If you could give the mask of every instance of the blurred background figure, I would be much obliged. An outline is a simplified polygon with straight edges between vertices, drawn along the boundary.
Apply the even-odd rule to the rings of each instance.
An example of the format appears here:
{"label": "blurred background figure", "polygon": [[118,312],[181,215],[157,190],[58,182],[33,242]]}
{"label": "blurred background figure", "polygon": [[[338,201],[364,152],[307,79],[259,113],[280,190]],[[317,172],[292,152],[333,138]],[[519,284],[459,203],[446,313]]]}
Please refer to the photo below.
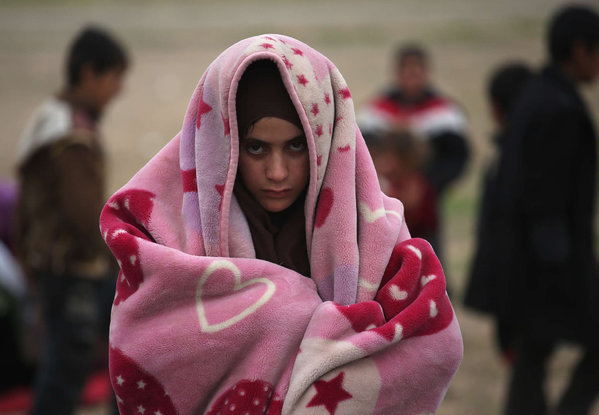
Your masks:
{"label": "blurred background figure", "polygon": [[0,392],[13,388],[26,385],[31,381],[33,372],[33,362],[24,350],[25,331],[27,315],[27,289],[25,277],[14,255],[14,227],[13,216],[17,195],[17,186],[12,180],[0,178],[0,330],[3,334],[0,338],[0,366],[4,372],[11,376],[0,376]]}
{"label": "blurred background figure", "polygon": [[[491,288],[495,293],[490,309],[498,315],[500,324],[505,321],[513,327],[514,358],[505,411],[509,415],[565,414],[569,415],[588,414],[599,392],[599,283],[594,254],[594,227],[596,176],[596,137],[592,121],[577,86],[594,82],[599,74],[599,14],[584,6],[566,6],[555,13],[548,27],[547,44],[549,62],[521,93],[510,114],[500,144],[502,149],[496,177],[496,211],[501,212],[502,230],[484,238],[499,238],[495,242],[506,246],[498,254],[503,256],[498,267],[502,277],[500,285]],[[583,357],[574,369],[572,377],[555,409],[549,409],[544,392],[546,364],[560,341],[573,341],[583,346]]]}
{"label": "blurred background figure", "polygon": [[483,176],[477,226],[477,235],[475,255],[471,267],[469,281],[466,287],[464,300],[465,305],[482,312],[492,314],[495,318],[496,339],[500,350],[506,360],[510,363],[513,356],[514,325],[518,316],[511,315],[514,310],[509,300],[510,293],[503,292],[511,287],[505,287],[505,278],[511,271],[509,234],[503,234],[508,230],[498,201],[497,164],[500,156],[510,114],[516,99],[533,77],[533,70],[523,62],[511,62],[502,65],[493,71],[488,82],[487,97],[489,102],[491,116],[494,121],[496,130],[493,139],[495,153],[489,162]]}
{"label": "blurred background figure", "polygon": [[433,187],[423,171],[423,166],[427,163],[428,151],[427,143],[407,130],[403,129],[390,131],[370,136],[367,142],[379,179],[383,192],[387,195],[401,200],[404,206],[404,215],[412,237],[419,237],[427,240],[434,236],[437,228],[437,215],[436,194]]}
{"label": "blurred background figure", "polygon": [[[358,114],[358,123],[367,142],[372,140],[375,136],[403,129],[407,130],[425,142],[429,153],[425,163],[420,166],[423,176],[421,183],[431,186],[432,193],[426,206],[435,209],[435,213],[423,212],[417,216],[427,217],[426,241],[430,242],[441,261],[444,257],[441,239],[442,220],[440,207],[444,196],[449,186],[463,173],[469,154],[466,132],[467,128],[465,117],[457,104],[443,95],[435,88],[431,79],[431,64],[429,55],[422,45],[411,43],[398,47],[393,60],[392,81],[390,86],[367,104]],[[451,284],[448,279],[448,291]]]}
{"label": "blurred background figure", "polygon": [[[359,114],[358,121],[361,129],[367,140],[370,136],[400,128],[404,128],[426,141],[430,151],[430,156],[422,168],[435,193],[435,199],[440,202],[449,185],[457,179],[463,171],[468,158],[468,147],[466,135],[466,120],[460,108],[452,101],[440,93],[433,85],[431,78],[431,64],[429,55],[422,46],[415,44],[407,44],[400,47],[394,55],[392,85],[369,103]],[[438,221],[428,239],[441,259],[440,229]]]}
{"label": "blurred background figure", "polygon": [[14,208],[17,197],[17,187],[15,183],[7,178],[0,178],[0,241],[7,247],[12,247],[13,241],[13,232]]}
{"label": "blurred background figure", "polygon": [[466,137],[466,121],[459,107],[435,88],[431,79],[431,64],[429,55],[421,45],[409,44],[400,47],[394,56],[392,85],[373,100],[361,111],[360,125],[366,135],[376,131],[402,127],[407,128],[424,139],[429,141],[431,149],[431,156],[425,170],[438,195],[442,195],[447,188],[462,172],[468,157],[468,149]]}
{"label": "blurred background figure", "polygon": [[106,106],[119,94],[129,59],[122,45],[102,28],[88,27],[82,30],[72,42],[65,61],[64,86],[56,95],[49,98],[36,113],[21,139],[18,169],[20,191],[17,208],[17,252],[29,278],[40,298],[45,334],[40,365],[37,376],[32,414],[72,414],[79,401],[82,388],[94,364],[96,347],[105,327],[102,320],[108,318],[105,303],[109,304],[114,294],[114,268],[98,230],[99,214],[105,202],[104,150],[98,126]]}

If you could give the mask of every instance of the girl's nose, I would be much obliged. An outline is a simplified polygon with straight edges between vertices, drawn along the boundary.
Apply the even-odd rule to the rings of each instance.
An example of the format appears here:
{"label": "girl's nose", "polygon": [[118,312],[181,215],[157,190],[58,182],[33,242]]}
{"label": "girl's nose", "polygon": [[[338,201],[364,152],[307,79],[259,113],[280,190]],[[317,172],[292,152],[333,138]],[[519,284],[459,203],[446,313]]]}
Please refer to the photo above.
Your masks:
{"label": "girl's nose", "polygon": [[286,161],[284,155],[275,153],[269,158],[268,163],[266,169],[266,176],[269,180],[276,181],[281,181],[286,179],[288,175],[288,169]]}

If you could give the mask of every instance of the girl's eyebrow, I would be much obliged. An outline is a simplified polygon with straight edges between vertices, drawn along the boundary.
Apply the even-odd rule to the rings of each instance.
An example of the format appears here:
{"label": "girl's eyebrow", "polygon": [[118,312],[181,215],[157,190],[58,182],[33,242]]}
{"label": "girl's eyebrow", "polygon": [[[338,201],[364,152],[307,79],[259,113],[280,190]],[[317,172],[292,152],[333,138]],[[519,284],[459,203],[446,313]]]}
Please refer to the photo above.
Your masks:
{"label": "girl's eyebrow", "polygon": [[297,136],[290,139],[285,142],[286,143],[288,143],[299,140],[303,140],[306,141],[306,137],[304,133],[302,133],[298,135]]}
{"label": "girl's eyebrow", "polygon": [[242,140],[240,141],[244,141],[249,140],[257,142],[261,144],[267,144],[267,143],[263,141],[256,138],[254,138],[250,136],[240,139]]}
{"label": "girl's eyebrow", "polygon": [[[242,138],[241,141],[243,141],[250,140],[260,144],[266,145],[270,145],[271,143],[263,141],[259,139],[249,136],[248,137]],[[304,133],[302,133],[298,135],[285,141],[285,143],[287,143],[301,139],[306,140],[306,137]]]}

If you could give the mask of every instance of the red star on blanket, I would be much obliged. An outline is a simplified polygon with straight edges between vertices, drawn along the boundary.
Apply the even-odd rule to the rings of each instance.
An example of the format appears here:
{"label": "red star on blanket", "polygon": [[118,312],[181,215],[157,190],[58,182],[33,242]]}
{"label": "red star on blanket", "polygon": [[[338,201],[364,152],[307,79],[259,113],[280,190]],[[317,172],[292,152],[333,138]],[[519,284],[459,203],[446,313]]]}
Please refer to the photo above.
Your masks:
{"label": "red star on blanket", "polygon": [[297,76],[297,82],[303,85],[304,86],[306,86],[309,82],[303,74]]}
{"label": "red star on blanket", "polygon": [[287,57],[283,55],[282,58],[283,61],[288,70],[291,70],[293,68],[293,64],[289,61]]}
{"label": "red star on blanket", "polygon": [[350,150],[350,145],[347,145],[343,147],[339,147],[338,150],[340,152],[346,152]]}
{"label": "red star on blanket", "polygon": [[303,51],[297,48],[292,48],[292,50],[296,56],[297,55],[303,56]]}
{"label": "red star on blanket", "polygon": [[316,117],[319,112],[319,108],[317,103],[313,103],[312,106],[312,108],[310,112]]}
{"label": "red star on blanket", "polygon": [[339,92],[343,99],[347,99],[351,98],[351,93],[348,88],[347,87],[343,89],[339,91]]}
{"label": "red star on blanket", "polygon": [[201,116],[211,111],[212,107],[206,103],[203,99],[203,90],[200,96],[200,101],[199,103],[197,116],[196,127],[199,129],[201,125]]}
{"label": "red star on blanket", "polygon": [[330,415],[334,415],[340,402],[352,398],[352,395],[345,390],[342,386],[344,376],[344,372],[341,372],[334,378],[329,381],[319,380],[314,383],[317,393],[305,407],[325,406]]}
{"label": "red star on blanket", "polygon": [[316,137],[321,137],[323,134],[323,130],[322,125],[318,124],[315,133],[318,136]]}

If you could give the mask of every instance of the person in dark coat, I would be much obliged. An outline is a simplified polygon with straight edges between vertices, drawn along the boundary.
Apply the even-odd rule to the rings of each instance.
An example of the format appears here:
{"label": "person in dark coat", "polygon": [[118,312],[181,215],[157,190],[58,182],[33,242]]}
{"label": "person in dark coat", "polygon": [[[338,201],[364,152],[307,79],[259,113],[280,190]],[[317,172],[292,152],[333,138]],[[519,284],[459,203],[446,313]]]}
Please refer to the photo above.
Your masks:
{"label": "person in dark coat", "polygon": [[553,413],[564,414],[588,414],[599,393],[599,324],[597,303],[599,296],[593,238],[593,223],[596,180],[596,135],[588,110],[577,89],[577,84],[591,84],[599,74],[599,14],[585,6],[566,6],[555,14],[550,24],[547,39],[550,61],[523,91],[510,116],[501,147],[502,151],[497,173],[497,208],[501,213],[502,231],[497,235],[496,274],[502,280],[486,305],[487,310],[513,324],[515,352],[505,410],[505,414],[547,414],[548,410],[543,390],[546,363],[560,341],[573,341],[583,346],[583,356],[574,370],[571,380]]}
{"label": "person in dark coat", "polygon": [[472,263],[465,296],[465,304],[477,310],[496,314],[496,335],[499,348],[506,360],[510,361],[513,350],[513,319],[509,315],[510,304],[503,299],[503,304],[496,301],[501,297],[496,295],[504,280],[505,270],[500,263],[505,257],[498,255],[503,249],[501,245],[506,242],[502,233],[506,228],[498,201],[497,189],[498,159],[501,154],[501,149],[510,112],[515,101],[533,77],[533,71],[526,64],[519,62],[508,62],[499,67],[490,75],[487,93],[492,117],[497,127],[497,132],[493,135],[494,155],[489,162],[483,177],[481,189],[481,196],[477,226],[476,250]]}

